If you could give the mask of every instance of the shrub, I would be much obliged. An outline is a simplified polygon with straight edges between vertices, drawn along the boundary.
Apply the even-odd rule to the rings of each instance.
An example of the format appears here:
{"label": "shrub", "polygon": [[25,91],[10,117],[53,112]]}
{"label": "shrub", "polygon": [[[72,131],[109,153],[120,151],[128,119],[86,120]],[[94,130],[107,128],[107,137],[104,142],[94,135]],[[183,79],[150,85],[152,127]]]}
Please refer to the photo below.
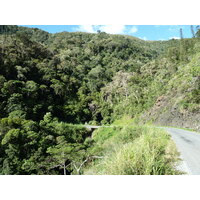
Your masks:
{"label": "shrub", "polygon": [[91,163],[89,167],[85,170],[85,174],[95,174],[118,175],[159,175],[176,174],[180,173],[175,169],[175,165],[178,159],[177,158],[178,152],[177,154],[176,149],[174,143],[170,140],[170,136],[164,131],[160,129],[144,126],[139,127],[127,127],[117,132],[111,137],[104,142],[104,158],[95,162]]}

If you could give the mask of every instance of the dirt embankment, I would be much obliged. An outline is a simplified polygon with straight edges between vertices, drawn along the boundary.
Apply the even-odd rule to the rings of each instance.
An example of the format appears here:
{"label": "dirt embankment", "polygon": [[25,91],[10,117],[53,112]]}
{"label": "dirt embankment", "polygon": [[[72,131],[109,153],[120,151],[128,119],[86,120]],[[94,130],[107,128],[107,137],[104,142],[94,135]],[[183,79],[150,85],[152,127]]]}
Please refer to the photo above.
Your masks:
{"label": "dirt embankment", "polygon": [[180,108],[180,106],[178,103],[182,97],[177,95],[169,97],[170,96],[160,96],[157,100],[153,107],[148,111],[144,113],[141,117],[146,122],[151,121],[155,124],[165,126],[173,126],[178,127],[196,129],[194,130],[200,131],[200,110],[191,112]]}

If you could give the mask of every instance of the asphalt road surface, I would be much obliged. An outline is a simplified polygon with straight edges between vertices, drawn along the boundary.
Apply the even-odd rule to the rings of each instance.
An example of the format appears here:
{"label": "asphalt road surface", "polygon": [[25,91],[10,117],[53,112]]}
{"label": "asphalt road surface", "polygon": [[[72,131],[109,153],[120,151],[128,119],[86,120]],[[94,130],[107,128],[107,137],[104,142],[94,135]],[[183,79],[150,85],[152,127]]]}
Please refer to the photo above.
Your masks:
{"label": "asphalt road surface", "polygon": [[165,128],[163,129],[167,130],[176,144],[177,148],[181,155],[182,162],[178,168],[188,174],[193,175],[200,175],[200,134],[195,132],[189,131],[184,130],[175,128]]}
{"label": "asphalt road surface", "polygon": [[[200,133],[198,133],[181,129],[175,128],[163,128],[168,131],[175,143],[179,152],[180,152],[180,157],[182,160],[177,168],[181,171],[185,172],[186,174],[193,175],[200,175]],[[84,127],[91,129],[97,129],[101,127],[114,127],[112,126],[100,126],[84,125]]]}

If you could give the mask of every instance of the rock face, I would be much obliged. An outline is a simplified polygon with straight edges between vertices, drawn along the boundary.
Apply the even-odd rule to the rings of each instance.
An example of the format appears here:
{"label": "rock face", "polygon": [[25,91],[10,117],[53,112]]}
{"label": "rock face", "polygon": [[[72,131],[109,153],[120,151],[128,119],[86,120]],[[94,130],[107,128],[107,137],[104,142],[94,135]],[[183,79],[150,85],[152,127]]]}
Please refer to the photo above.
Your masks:
{"label": "rock face", "polygon": [[160,96],[157,100],[154,106],[148,111],[143,114],[141,118],[146,122],[151,121],[158,125],[167,126],[173,126],[178,127],[196,129],[194,130],[200,131],[200,110],[194,112],[187,111],[183,109],[181,109],[178,103],[181,97],[177,95],[170,97],[164,96]]}
{"label": "rock face", "polygon": [[195,113],[189,113],[183,114],[179,112],[176,111],[172,112],[169,111],[164,114],[160,114],[156,120],[155,121],[156,125],[157,124],[168,126],[174,126],[178,127],[189,128],[194,129],[200,131],[200,112],[193,114]]}

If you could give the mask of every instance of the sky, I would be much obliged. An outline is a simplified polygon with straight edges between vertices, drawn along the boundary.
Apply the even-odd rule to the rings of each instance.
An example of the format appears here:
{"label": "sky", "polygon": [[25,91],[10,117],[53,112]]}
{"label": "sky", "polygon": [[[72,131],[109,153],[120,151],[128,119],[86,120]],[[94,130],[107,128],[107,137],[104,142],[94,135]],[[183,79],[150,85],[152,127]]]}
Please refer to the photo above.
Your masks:
{"label": "sky", "polygon": [[176,39],[180,39],[180,28],[182,28],[183,32],[183,37],[186,38],[190,38],[192,37],[190,25],[24,25],[22,26],[37,28],[41,29],[50,33],[56,33],[64,31],[71,32],[75,32],[79,31],[83,32],[96,33],[98,29],[99,30],[107,33],[114,34],[118,34],[129,35],[137,37],[144,40],[168,40],[173,38]]}

